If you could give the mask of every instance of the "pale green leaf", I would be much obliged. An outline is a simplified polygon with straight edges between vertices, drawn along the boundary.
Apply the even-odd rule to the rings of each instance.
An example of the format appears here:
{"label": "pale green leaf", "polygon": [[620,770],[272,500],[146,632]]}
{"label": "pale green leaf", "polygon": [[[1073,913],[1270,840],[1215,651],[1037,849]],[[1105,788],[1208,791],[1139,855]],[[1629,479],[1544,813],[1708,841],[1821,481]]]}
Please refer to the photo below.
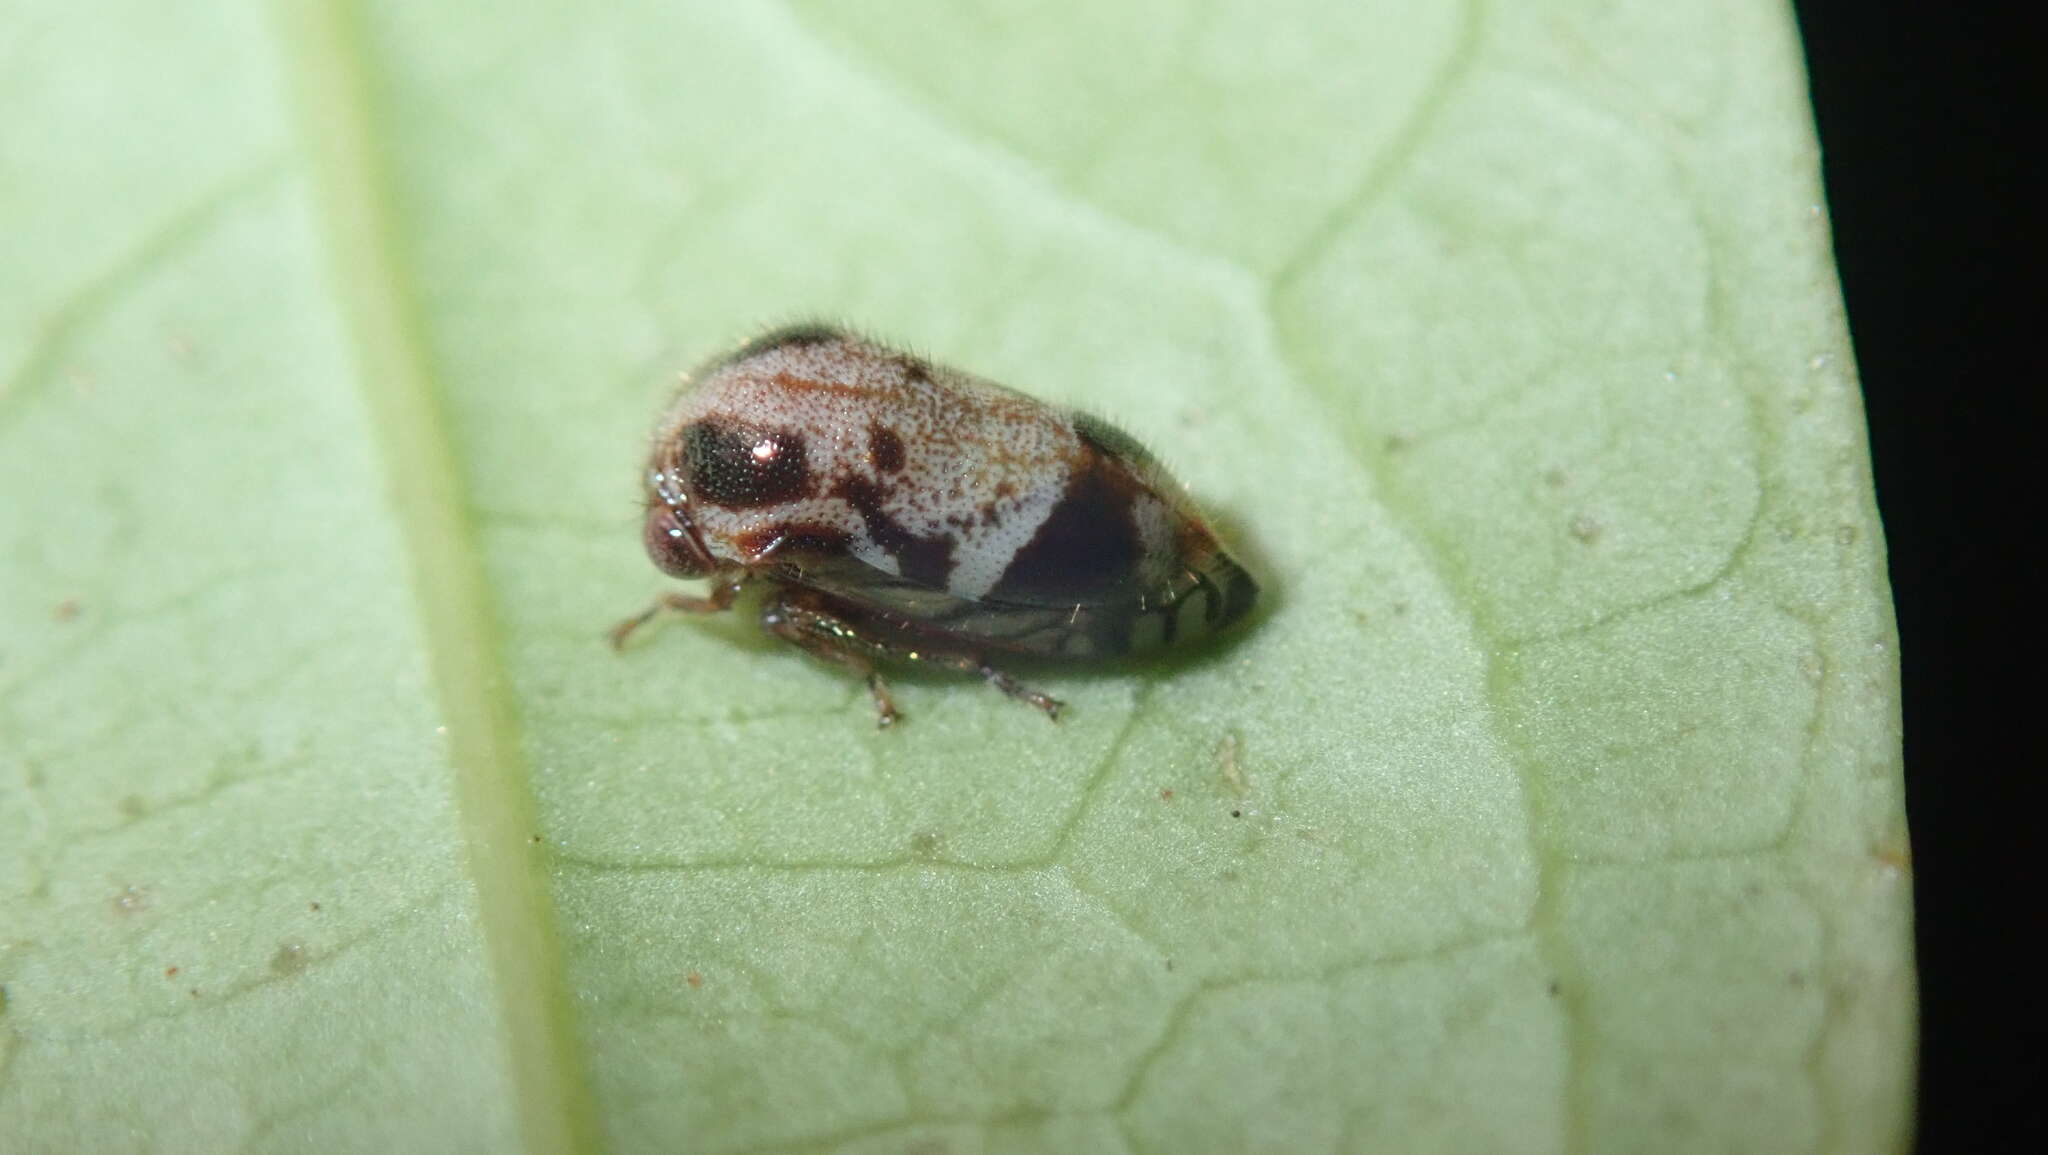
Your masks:
{"label": "pale green leaf", "polygon": [[[1866,452],[1792,20],[1780,2],[1064,2],[280,5],[27,2],[0,19],[0,1149],[11,1151],[1880,1151],[1908,1144],[1913,1011],[1894,638]],[[638,551],[636,478],[645,431],[679,369],[771,321],[837,317],[980,373],[1106,412],[1154,445],[1258,560],[1270,607],[1234,644],[1178,663],[1042,677],[1073,708],[1058,727],[974,684],[905,679],[905,726],[878,733],[859,686],[730,622],[672,625],[616,656],[601,635],[663,584]]]}

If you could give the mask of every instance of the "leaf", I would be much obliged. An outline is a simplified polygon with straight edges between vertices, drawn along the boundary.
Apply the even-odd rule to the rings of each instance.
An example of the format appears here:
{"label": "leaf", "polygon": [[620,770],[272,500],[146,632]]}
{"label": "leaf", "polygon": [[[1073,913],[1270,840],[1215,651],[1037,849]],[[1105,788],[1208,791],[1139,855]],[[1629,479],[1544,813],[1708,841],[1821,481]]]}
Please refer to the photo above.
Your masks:
{"label": "leaf", "polygon": [[[1912,989],[1893,630],[1865,447],[1790,15],[1778,4],[936,4],[802,2],[790,5],[16,5],[0,63],[0,1019],[0,1146],[10,1150],[1627,1151],[1900,1149],[1908,1143]],[[1269,610],[1232,645],[1173,663],[1048,677],[1073,709],[1058,727],[972,684],[906,678],[904,728],[876,733],[858,686],[729,622],[676,625],[615,656],[601,634],[662,584],[638,551],[635,479],[642,437],[676,370],[771,321],[841,317],[971,370],[1109,413],[1157,448],[1261,563]]]}

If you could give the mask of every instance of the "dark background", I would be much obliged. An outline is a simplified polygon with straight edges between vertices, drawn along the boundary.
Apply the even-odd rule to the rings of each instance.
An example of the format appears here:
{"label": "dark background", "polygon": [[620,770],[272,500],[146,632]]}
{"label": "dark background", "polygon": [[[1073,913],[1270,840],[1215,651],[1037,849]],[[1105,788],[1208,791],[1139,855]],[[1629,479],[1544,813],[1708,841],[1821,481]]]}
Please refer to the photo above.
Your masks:
{"label": "dark background", "polygon": [[2040,707],[1990,714],[1994,685],[2032,669],[2038,626],[2014,616],[1992,637],[1996,587],[2021,572],[2019,548],[2039,530],[2037,448],[2000,451],[1992,434],[2005,431],[2016,446],[2040,436],[2019,427],[2021,401],[2039,391],[2041,368],[2011,356],[2021,304],[2039,313],[2041,273],[2008,286],[2021,220],[2041,214],[2038,192],[2022,205],[2018,157],[2041,151],[2046,137],[2039,103],[2021,100],[2006,45],[2042,43],[1999,24],[1996,7],[1808,1],[1796,3],[1807,50],[1838,263],[1864,388],[1902,645],[1907,799],[1914,847],[1916,937],[1922,994],[1919,1151],[2048,1150],[2043,1131],[2039,981],[2048,967],[2023,941],[2046,930],[2043,858],[2038,809],[2015,797],[2040,772],[2040,744],[2024,737]]}

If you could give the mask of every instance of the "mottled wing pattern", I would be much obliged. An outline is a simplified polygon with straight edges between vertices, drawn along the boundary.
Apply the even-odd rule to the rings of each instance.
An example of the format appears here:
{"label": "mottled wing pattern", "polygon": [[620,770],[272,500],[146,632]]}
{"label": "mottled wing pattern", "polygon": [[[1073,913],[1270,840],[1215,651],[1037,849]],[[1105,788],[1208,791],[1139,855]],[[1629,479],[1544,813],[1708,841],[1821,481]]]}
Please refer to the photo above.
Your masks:
{"label": "mottled wing pattern", "polygon": [[895,634],[960,639],[1011,652],[1082,657],[1143,650],[1220,627],[1247,611],[1257,591],[1252,579],[1218,544],[1150,455],[1128,436],[1099,420],[1050,407],[1008,389],[828,329],[807,327],[765,337],[708,368],[678,401],[658,439],[656,473],[682,477],[706,548],[719,560],[819,591]]}

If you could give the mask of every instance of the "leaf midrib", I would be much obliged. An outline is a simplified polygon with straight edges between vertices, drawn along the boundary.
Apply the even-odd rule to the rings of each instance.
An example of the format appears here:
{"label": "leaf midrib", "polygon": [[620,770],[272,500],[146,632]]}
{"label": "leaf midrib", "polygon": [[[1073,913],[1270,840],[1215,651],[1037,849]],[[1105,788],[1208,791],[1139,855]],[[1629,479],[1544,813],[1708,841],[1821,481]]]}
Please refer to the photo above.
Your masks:
{"label": "leaf midrib", "polygon": [[346,320],[392,506],[410,563],[410,578],[443,722],[470,875],[498,1001],[509,1075],[526,1148],[540,1152],[598,1149],[593,1099],[571,1019],[552,899],[533,849],[534,807],[473,522],[428,356],[399,240],[384,153],[376,143],[376,116],[361,14],[349,0],[307,0],[285,6],[283,45],[296,81],[300,136],[331,263],[332,287]]}

